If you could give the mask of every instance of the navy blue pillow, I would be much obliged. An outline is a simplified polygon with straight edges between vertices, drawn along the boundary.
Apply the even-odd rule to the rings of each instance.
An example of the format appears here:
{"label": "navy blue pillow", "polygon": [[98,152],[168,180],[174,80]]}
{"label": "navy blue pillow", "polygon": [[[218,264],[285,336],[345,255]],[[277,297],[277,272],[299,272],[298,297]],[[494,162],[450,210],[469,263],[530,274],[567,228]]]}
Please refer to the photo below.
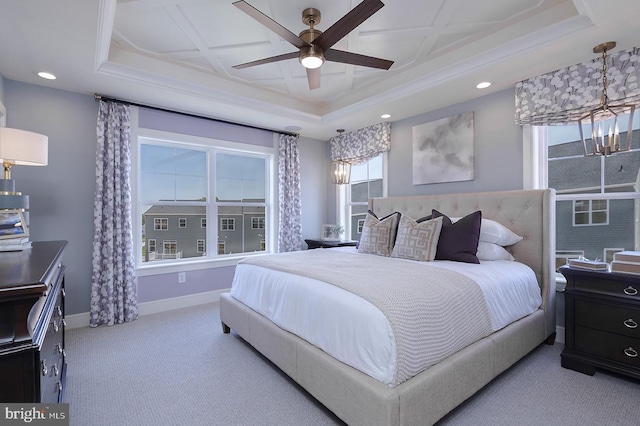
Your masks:
{"label": "navy blue pillow", "polygon": [[437,260],[449,260],[461,262],[480,264],[479,260],[476,255],[478,246],[482,216],[481,211],[477,211],[466,216],[454,223],[445,215],[434,209],[432,211],[431,218],[443,217],[443,221],[435,258]]}

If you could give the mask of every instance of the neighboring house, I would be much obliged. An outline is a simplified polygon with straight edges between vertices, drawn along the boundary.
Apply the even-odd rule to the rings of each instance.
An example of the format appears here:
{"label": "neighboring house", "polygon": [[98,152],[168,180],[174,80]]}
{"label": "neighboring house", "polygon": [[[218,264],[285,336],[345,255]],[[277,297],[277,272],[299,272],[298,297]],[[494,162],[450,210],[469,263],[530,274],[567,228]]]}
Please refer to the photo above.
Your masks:
{"label": "neighboring house", "polygon": [[[145,261],[186,258],[206,255],[206,206],[168,206],[154,205],[144,213]],[[217,254],[227,254],[260,251],[265,251],[266,246],[265,231],[265,208],[261,206],[218,206],[218,227]]]}
{"label": "neighboring house", "polygon": [[186,258],[205,255],[206,250],[206,211],[204,206],[172,206],[154,205],[144,213],[145,257],[145,261]]}
{"label": "neighboring house", "polygon": [[[376,179],[375,180],[353,183],[350,185],[351,193],[351,200],[368,200],[368,194],[382,194],[383,179]],[[360,241],[360,239],[364,222],[368,209],[366,205],[356,209],[356,206],[352,206],[351,217],[351,239]]]}
{"label": "neighboring house", "polygon": [[[640,203],[636,200],[585,200],[557,201],[556,206],[556,251],[559,264],[564,264],[564,258],[582,255],[590,259],[598,258],[609,261],[616,250],[637,250],[640,239],[637,222],[640,217]],[[637,152],[616,154],[608,157],[584,157],[582,142],[577,141],[550,146],[548,152],[548,186],[556,189],[557,194],[600,193],[601,181],[600,162],[604,161],[605,170],[604,177],[605,192],[637,192],[640,188],[640,156]],[[636,149],[640,147],[640,130],[634,130],[632,148]],[[622,133],[621,138],[626,137],[626,133]],[[552,159],[566,157],[559,160]]]}

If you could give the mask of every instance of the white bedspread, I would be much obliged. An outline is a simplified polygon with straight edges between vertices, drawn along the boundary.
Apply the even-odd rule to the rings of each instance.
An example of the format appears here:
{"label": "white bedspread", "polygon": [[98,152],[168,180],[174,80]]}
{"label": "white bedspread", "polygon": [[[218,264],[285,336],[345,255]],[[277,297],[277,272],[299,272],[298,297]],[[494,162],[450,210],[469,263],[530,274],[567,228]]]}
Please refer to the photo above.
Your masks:
{"label": "white bedspread", "polygon": [[[389,385],[393,382],[396,351],[392,330],[389,323],[380,310],[362,298],[333,285],[316,280],[256,266],[241,264],[236,269],[231,295],[256,311],[265,316],[282,328],[303,338],[339,360]],[[525,265],[511,261],[483,261],[480,265],[446,261],[434,261],[432,265],[456,271],[474,280],[480,287],[488,305],[492,327],[494,331],[537,310],[541,303],[541,296],[533,271]],[[410,267],[415,261],[396,259]],[[334,250],[356,251],[352,248],[339,248]],[[325,318],[321,323],[316,318]]]}

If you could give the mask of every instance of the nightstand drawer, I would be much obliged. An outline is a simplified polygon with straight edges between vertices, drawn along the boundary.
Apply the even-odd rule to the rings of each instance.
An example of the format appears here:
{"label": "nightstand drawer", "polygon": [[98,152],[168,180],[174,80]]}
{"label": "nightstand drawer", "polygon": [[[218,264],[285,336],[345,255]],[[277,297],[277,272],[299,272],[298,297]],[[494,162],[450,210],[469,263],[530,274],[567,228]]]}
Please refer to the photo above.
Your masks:
{"label": "nightstand drawer", "polygon": [[640,339],[640,309],[632,309],[606,304],[593,303],[582,300],[575,300],[575,324],[600,330],[620,334],[634,338]]}
{"label": "nightstand drawer", "polygon": [[[630,281],[609,279],[611,276],[605,273],[601,273],[602,277],[586,279],[575,280],[575,284],[574,289],[577,291],[602,294],[605,295],[620,297],[631,300],[640,301],[640,284],[636,282]],[[619,279],[620,274],[617,274]]]}
{"label": "nightstand drawer", "polygon": [[575,326],[575,349],[579,351],[594,355],[631,366],[635,368],[640,368],[640,339],[635,339],[630,337],[618,335],[580,326]]}

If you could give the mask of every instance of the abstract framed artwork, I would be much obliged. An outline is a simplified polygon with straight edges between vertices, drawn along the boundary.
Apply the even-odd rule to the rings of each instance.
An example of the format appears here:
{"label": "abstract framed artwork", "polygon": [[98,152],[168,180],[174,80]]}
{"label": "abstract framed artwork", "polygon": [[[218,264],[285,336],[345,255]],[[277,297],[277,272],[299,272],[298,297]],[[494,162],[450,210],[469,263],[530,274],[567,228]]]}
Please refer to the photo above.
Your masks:
{"label": "abstract framed artwork", "polygon": [[474,180],[474,112],[466,112],[461,114],[412,127],[413,149],[413,185],[437,183]]}

